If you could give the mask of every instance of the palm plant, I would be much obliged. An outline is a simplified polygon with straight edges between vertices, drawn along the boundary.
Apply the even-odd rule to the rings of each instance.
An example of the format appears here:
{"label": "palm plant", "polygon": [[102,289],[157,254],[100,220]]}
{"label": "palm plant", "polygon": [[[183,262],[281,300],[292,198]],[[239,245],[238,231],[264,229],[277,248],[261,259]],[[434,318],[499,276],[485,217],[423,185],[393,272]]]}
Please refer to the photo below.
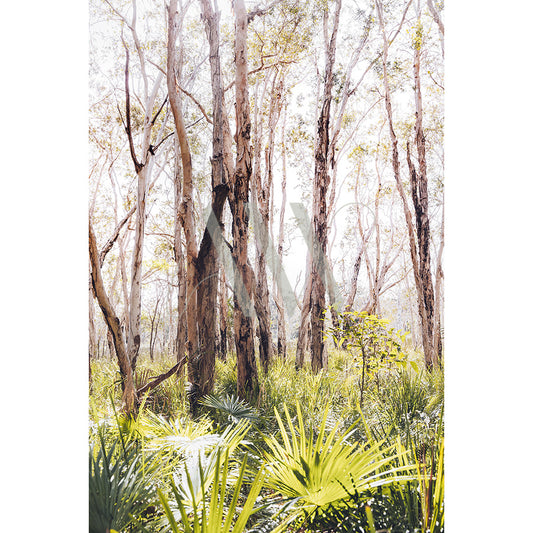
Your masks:
{"label": "palm plant", "polygon": [[124,439],[122,435],[110,442],[106,442],[104,436],[100,433],[100,444],[97,450],[93,443],[90,450],[89,461],[89,533],[99,533],[113,529],[124,532],[135,519],[140,519],[157,500],[155,489],[155,475],[158,465],[157,457],[153,454],[146,454],[130,439]]}
{"label": "palm plant", "polygon": [[351,445],[348,440],[352,432],[351,428],[339,434],[339,421],[330,431],[326,430],[328,408],[324,414],[315,440],[312,433],[307,437],[301,410],[297,403],[297,414],[298,428],[294,427],[286,408],[285,411],[289,432],[285,429],[282,419],[276,409],[276,416],[282,440],[281,443],[269,436],[265,439],[270,451],[264,452],[267,465],[267,478],[265,483],[267,487],[275,490],[288,500],[290,507],[287,518],[273,531],[282,531],[291,521],[304,519],[309,523],[322,519],[336,506],[346,506],[346,501],[355,499],[360,492],[371,490],[387,484],[413,479],[412,472],[414,467],[410,465],[390,467],[397,457],[392,451],[393,447],[383,450],[380,443]]}
{"label": "palm plant", "polygon": [[243,443],[250,426],[245,422],[240,422],[237,426],[229,427],[220,435],[211,435],[217,437],[217,441],[204,447],[201,442],[199,447],[193,442],[186,448],[182,448],[184,460],[174,474],[173,479],[175,485],[180,493],[181,501],[190,508],[194,507],[194,502],[199,500],[203,491],[208,490],[216,478],[216,461],[217,453],[221,450],[225,450],[229,458],[233,456],[239,446]]}
{"label": "palm plant", "polygon": [[195,420],[185,417],[179,417],[168,419],[162,416],[149,411],[145,411],[137,419],[144,435],[149,438],[150,446],[154,448],[169,451],[173,451],[184,454],[196,454],[200,451],[211,448],[220,442],[220,435],[214,433],[212,423],[206,418],[202,418]]}
{"label": "palm plant", "polygon": [[225,394],[221,395],[209,394],[204,397],[200,402],[200,403],[217,411],[225,416],[230,423],[238,423],[242,420],[246,420],[252,423],[259,422],[259,416],[257,410],[252,407],[243,400],[239,400],[237,396]]}
{"label": "palm plant", "polygon": [[439,424],[439,429],[437,437],[437,445],[431,448],[431,456],[427,462],[425,455],[417,462],[417,476],[420,489],[421,505],[421,514],[424,531],[431,533],[439,533],[444,531],[444,440],[441,434],[441,424]]}
{"label": "palm plant", "polygon": [[[173,533],[242,533],[251,515],[260,509],[254,506],[264,482],[265,472],[261,468],[250,488],[248,495],[242,507],[238,506],[242,486],[246,470],[247,457],[245,456],[240,468],[229,505],[225,505],[228,494],[228,485],[231,479],[230,472],[229,450],[226,450],[222,459],[221,449],[217,448],[213,463],[214,468],[212,476],[206,474],[200,460],[198,472],[201,492],[196,497],[195,481],[186,466],[186,477],[192,506],[188,506],[183,494],[172,479],[171,485],[179,515],[178,521],[168,500],[161,490],[158,491],[165,515],[168,520]],[[210,497],[207,489],[211,486]],[[208,479],[212,477],[212,486]]]}

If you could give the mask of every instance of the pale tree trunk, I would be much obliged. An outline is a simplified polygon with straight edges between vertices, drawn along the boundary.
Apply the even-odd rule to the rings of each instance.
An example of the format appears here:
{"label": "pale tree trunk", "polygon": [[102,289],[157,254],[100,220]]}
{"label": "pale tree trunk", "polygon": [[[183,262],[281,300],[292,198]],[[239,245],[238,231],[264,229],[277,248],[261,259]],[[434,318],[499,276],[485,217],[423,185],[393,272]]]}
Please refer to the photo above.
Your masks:
{"label": "pale tree trunk", "polygon": [[142,304],[141,298],[142,265],[144,246],[144,238],[146,218],[146,205],[147,187],[152,166],[154,150],[150,142],[152,128],[157,117],[152,118],[155,101],[162,78],[162,73],[157,77],[149,97],[146,75],[144,68],[144,57],[138,42],[134,22],[131,27],[139,56],[144,81],[145,99],[145,111],[140,160],[136,156],[131,125],[130,108],[129,69],[129,51],[125,44],[126,57],[125,78],[126,112],[126,132],[128,137],[131,156],[137,176],[137,202],[134,245],[131,267],[131,280],[129,318],[129,327],[127,339],[128,356],[134,372],[135,370],[141,342],[140,329],[141,308]]}
{"label": "pale tree trunk", "polygon": [[140,158],[137,157],[132,129],[129,78],[129,62],[130,58],[129,49],[122,36],[126,56],[125,73],[125,108],[126,115],[124,125],[128,141],[130,153],[137,177],[137,198],[134,247],[131,268],[131,281],[129,319],[129,326],[127,338],[127,346],[128,356],[134,372],[141,342],[140,331],[142,266],[144,235],[144,230],[146,219],[146,201],[147,189],[153,161],[153,156],[159,145],[152,146],[151,141],[152,128],[162,108],[152,117],[154,106],[163,75],[159,73],[150,91],[145,59],[143,50],[136,31],[136,1],[133,0],[131,21],[129,21],[114,8],[110,5],[111,9],[119,16],[130,31],[138,57],[140,70],[142,79],[144,118],[143,122]]}
{"label": "pale tree trunk", "polygon": [[233,214],[233,257],[240,277],[235,275],[235,308],[234,317],[237,360],[237,387],[239,396],[244,398],[249,397],[257,382],[257,373],[254,350],[252,324],[252,310],[247,290],[252,284],[251,273],[247,267],[248,255],[248,213],[247,204],[249,196],[249,186],[252,169],[250,146],[251,123],[249,114],[247,48],[247,14],[243,0],[234,0],[235,18],[235,53],[236,75],[235,89],[236,107],[236,159],[234,179],[232,186]]}
{"label": "pale tree trunk", "polygon": [[[311,280],[311,365],[314,372],[327,367],[327,352],[323,338],[324,334],[325,289],[326,270],[325,259],[327,252],[327,193],[330,179],[327,166],[329,146],[329,127],[333,80],[333,67],[335,60],[336,40],[341,4],[341,0],[337,0],[332,30],[328,43],[326,38],[326,55],[325,80],[321,112],[318,119],[317,140],[315,151],[315,168],[313,184],[313,215],[312,220],[313,236]],[[327,33],[327,15],[324,19],[325,33]]]}
{"label": "pale tree trunk", "polygon": [[181,224],[179,218],[179,209],[182,199],[182,176],[181,167],[177,160],[179,157],[179,143],[175,138],[174,148],[176,156],[174,179],[174,242],[173,246],[174,252],[174,258],[177,266],[178,288],[178,300],[177,313],[178,317],[176,329],[176,341],[175,348],[177,360],[180,360],[185,354],[187,347],[187,275],[181,240]]}
{"label": "pale tree trunk", "polygon": [[[285,232],[285,227],[284,220],[287,196],[286,189],[287,176],[286,169],[286,156],[285,133],[285,128],[287,112],[287,108],[285,107],[281,136],[282,176],[281,186],[282,198],[280,209],[279,224],[278,248],[277,252],[280,260],[280,266],[282,265],[283,259]],[[276,283],[275,301],[278,313],[277,318],[278,329],[277,350],[278,355],[286,359],[287,355],[286,323],[285,320],[285,308],[279,285]]]}
{"label": "pale tree trunk", "polygon": [[[253,129],[253,168],[251,176],[250,188],[252,200],[255,204],[252,208],[252,216],[255,238],[255,261],[256,283],[255,292],[257,296],[256,301],[268,302],[268,294],[265,251],[266,247],[266,230],[261,212],[255,221],[254,212],[258,214],[257,205],[261,211],[261,197],[263,193],[261,173],[262,131],[263,121],[261,116],[259,120],[259,109],[263,109],[265,93],[271,71],[266,72],[260,99],[258,94],[261,86],[258,82],[255,88],[255,97]],[[269,314],[268,306],[263,306],[264,312],[257,312],[256,304],[256,313],[257,319],[256,334],[259,346],[259,360],[264,371],[268,371],[271,344],[270,321],[266,319]]]}
{"label": "pale tree trunk", "polygon": [[96,329],[94,321],[95,320],[94,311],[94,294],[92,288],[92,282],[89,288],[89,300],[88,304],[89,318],[89,360],[96,357],[97,349],[97,340]]}
{"label": "pale tree trunk", "polygon": [[444,54],[445,50],[444,45],[444,25],[440,16],[440,14],[437,10],[433,1],[434,0],[427,0],[427,5],[430,12],[434,20],[438,25],[441,43],[442,56],[444,59]]}
{"label": "pale tree trunk", "polygon": [[161,296],[157,297],[153,315],[149,315],[151,328],[150,326],[149,352],[150,359],[153,363],[154,359],[155,345],[157,337],[157,333],[159,322],[159,316],[158,309],[160,304]]}
{"label": "pale tree trunk", "polygon": [[440,244],[437,256],[437,263],[435,285],[435,317],[434,340],[434,346],[439,358],[441,362],[443,348],[442,343],[442,324],[441,313],[442,299],[441,288],[444,275],[442,265],[442,259],[444,243],[444,206],[443,211],[441,226]]}
{"label": "pale tree trunk", "polygon": [[119,261],[120,265],[121,279],[121,285],[123,296],[124,304],[123,321],[124,327],[124,331],[129,331],[129,318],[128,314],[129,304],[128,282],[127,273],[125,251],[130,235],[128,231],[123,237],[118,239]]}
{"label": "pale tree trunk", "polygon": [[137,217],[135,231],[134,247],[131,268],[130,308],[129,317],[129,333],[127,338],[128,356],[135,369],[141,342],[140,331],[141,301],[142,260],[143,256],[144,232],[146,217],[146,167],[142,167],[138,174],[137,209]]}
{"label": "pale tree trunk", "polygon": [[354,264],[351,281],[350,288],[346,302],[344,312],[349,312],[353,310],[353,306],[354,304],[358,286],[358,279],[362,260],[363,250],[361,246],[356,257]]}
{"label": "pale tree trunk", "polygon": [[296,370],[302,368],[305,357],[305,353],[308,349],[309,337],[310,315],[312,279],[311,278],[311,265],[312,259],[310,254],[308,254],[306,270],[306,283],[303,296],[300,319],[300,325],[297,342],[295,361]]}
{"label": "pale tree trunk", "polygon": [[395,263],[401,251],[401,246],[398,246],[395,253],[391,256],[394,246],[394,233],[391,229],[389,249],[382,253],[380,218],[379,215],[381,210],[380,205],[380,200],[382,188],[381,173],[378,166],[377,153],[375,163],[378,180],[378,186],[374,200],[374,222],[368,233],[375,232],[375,245],[376,255],[374,268],[371,264],[366,243],[368,241],[363,232],[359,208],[357,209],[359,230],[362,241],[362,248],[369,274],[370,297],[368,301],[362,309],[362,311],[372,314],[381,315],[380,300],[381,294],[395,285],[399,282],[398,280],[393,283],[386,286],[387,276],[391,268]]}

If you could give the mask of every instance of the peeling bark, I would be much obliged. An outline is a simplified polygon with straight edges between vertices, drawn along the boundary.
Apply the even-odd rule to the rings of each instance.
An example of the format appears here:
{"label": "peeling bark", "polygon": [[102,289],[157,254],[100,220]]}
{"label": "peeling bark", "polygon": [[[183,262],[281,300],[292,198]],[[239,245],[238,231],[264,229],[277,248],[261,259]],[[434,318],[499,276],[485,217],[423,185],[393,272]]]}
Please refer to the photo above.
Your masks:
{"label": "peeling bark", "polygon": [[252,308],[248,297],[252,284],[251,273],[247,267],[248,255],[248,214],[249,186],[252,169],[250,146],[251,125],[247,75],[248,71],[247,56],[247,14],[243,0],[234,0],[235,18],[235,53],[236,75],[235,81],[236,101],[236,142],[237,148],[234,178],[232,186],[233,198],[233,257],[241,277],[236,276],[234,321],[237,358],[237,387],[240,398],[248,398],[257,383],[257,371],[254,352],[252,322]]}
{"label": "peeling bark", "polygon": [[[330,146],[329,133],[329,128],[333,81],[333,68],[335,61],[336,41],[341,5],[341,0],[337,0],[330,40],[326,40],[326,64],[324,90],[322,100],[322,108],[318,119],[317,134],[317,141],[315,151],[315,167],[313,185],[313,215],[312,219],[313,239],[311,278],[311,299],[310,303],[311,321],[311,365],[314,372],[327,367],[327,353],[324,341],[324,312],[326,307],[325,296],[325,276],[326,270],[325,259],[327,252],[327,195],[330,179],[327,166]],[[324,31],[327,32],[327,17],[324,18]]]}

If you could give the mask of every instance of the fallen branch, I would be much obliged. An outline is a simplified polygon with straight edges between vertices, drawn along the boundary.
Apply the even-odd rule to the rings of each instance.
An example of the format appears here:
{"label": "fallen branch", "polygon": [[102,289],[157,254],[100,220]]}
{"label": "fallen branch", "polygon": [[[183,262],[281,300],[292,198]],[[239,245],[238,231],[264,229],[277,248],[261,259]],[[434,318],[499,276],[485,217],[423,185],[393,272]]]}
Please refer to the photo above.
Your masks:
{"label": "fallen branch", "polygon": [[178,363],[167,372],[156,377],[155,377],[148,383],[142,387],[136,392],[139,398],[145,394],[176,373],[179,372],[184,365],[186,361],[186,357],[183,357]]}

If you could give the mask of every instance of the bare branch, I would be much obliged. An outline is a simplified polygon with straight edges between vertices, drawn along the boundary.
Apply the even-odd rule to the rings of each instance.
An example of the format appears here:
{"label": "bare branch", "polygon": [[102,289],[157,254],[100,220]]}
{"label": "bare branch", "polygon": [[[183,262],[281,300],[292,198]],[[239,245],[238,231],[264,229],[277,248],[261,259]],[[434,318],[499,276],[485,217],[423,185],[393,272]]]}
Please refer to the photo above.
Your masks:
{"label": "bare branch", "polygon": [[[272,57],[272,55],[261,56],[261,65],[253,70],[248,71],[248,76],[252,75],[263,70],[266,70],[276,66],[290,64],[295,63],[295,61],[290,60],[278,61],[271,64],[265,65],[263,61],[265,57]],[[224,93],[235,85],[234,79],[229,85],[224,88]]]}
{"label": "bare branch", "polygon": [[166,95],[164,100],[161,106],[155,115],[151,122],[152,125],[155,125],[155,123],[159,114],[160,114],[168,99],[168,95]]}
{"label": "bare branch", "polygon": [[247,19],[248,23],[249,23],[257,16],[262,16],[266,14],[274,7],[278,4],[282,2],[284,0],[276,0],[264,8],[261,8],[257,7],[249,13],[248,12]]}
{"label": "bare branch", "polygon": [[116,241],[119,235],[121,230],[131,217],[136,210],[136,205],[134,205],[117,225],[113,233],[109,238],[99,254],[99,263],[101,268],[107,254],[111,249]]}
{"label": "bare branch", "polygon": [[401,30],[408,10],[413,0],[409,0],[404,11],[403,15],[397,30],[391,40],[390,38],[388,43],[390,47],[391,44],[392,46],[393,41],[394,41]]}
{"label": "bare branch", "polygon": [[186,357],[183,357],[178,363],[167,372],[153,378],[154,379],[142,387],[137,391],[137,395],[140,397],[156,387],[161,383],[176,373],[179,372],[184,365],[186,361]]}
{"label": "bare branch", "polygon": [[131,124],[131,108],[129,84],[129,50],[124,40],[123,36],[121,36],[122,42],[124,46],[126,54],[125,75],[125,83],[126,105],[126,121],[125,128],[129,143],[130,152],[134,165],[137,174],[143,166],[137,159],[133,140]]}
{"label": "bare branch", "polygon": [[202,105],[194,98],[195,97],[177,83],[177,88],[190,98],[198,107],[206,119],[210,124],[214,124],[213,123],[212,119],[210,119]]}

